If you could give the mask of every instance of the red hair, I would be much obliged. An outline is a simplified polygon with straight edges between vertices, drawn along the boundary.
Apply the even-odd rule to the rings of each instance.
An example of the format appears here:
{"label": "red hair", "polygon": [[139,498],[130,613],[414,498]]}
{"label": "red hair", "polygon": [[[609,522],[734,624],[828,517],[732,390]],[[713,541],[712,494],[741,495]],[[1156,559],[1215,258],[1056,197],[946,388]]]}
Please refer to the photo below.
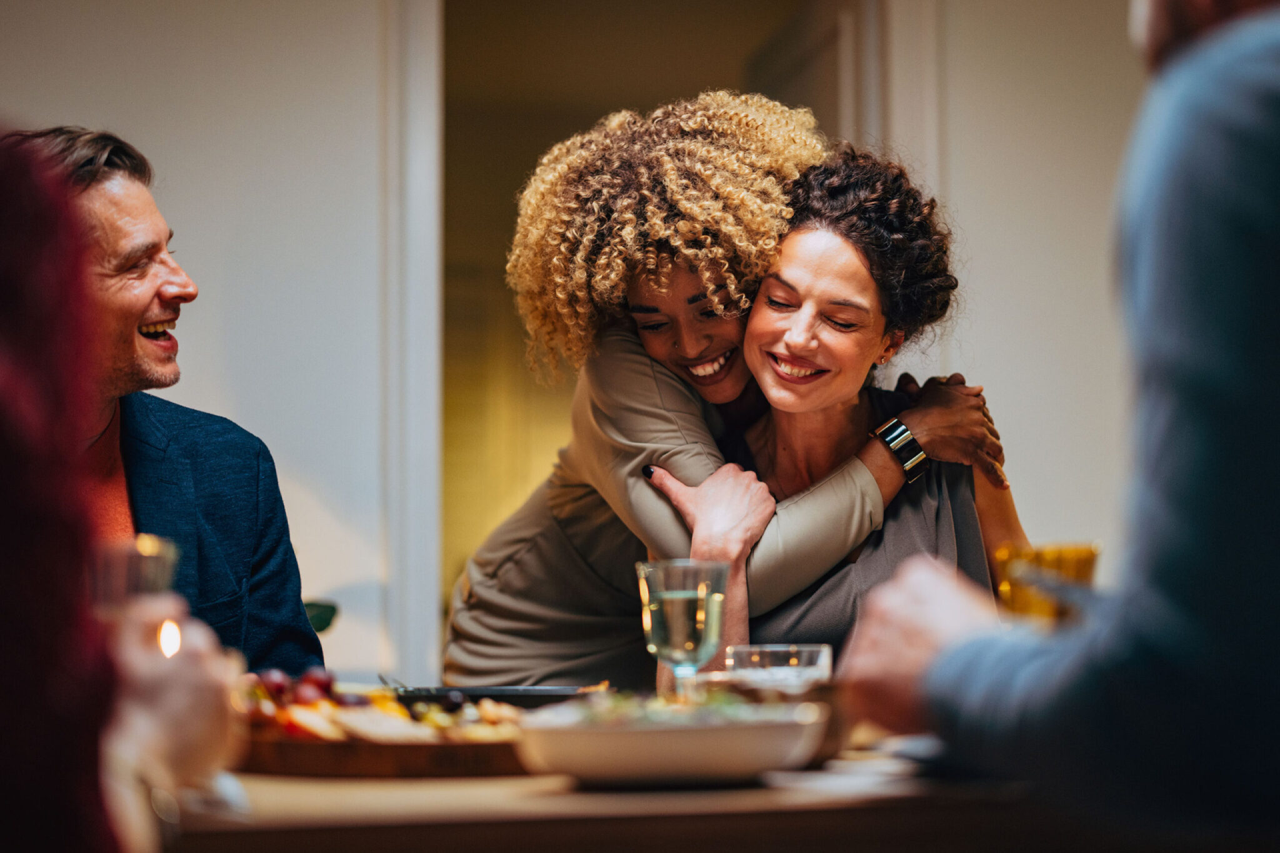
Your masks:
{"label": "red hair", "polygon": [[89,612],[84,575],[91,535],[77,480],[87,396],[84,382],[89,328],[86,321],[84,251],[68,188],[24,146],[0,143],[0,591],[0,682],[16,693],[5,702],[5,734],[0,739],[0,792],[13,819],[4,829],[6,840],[50,849],[115,850],[99,789],[99,737],[110,713],[113,675],[101,633]]}

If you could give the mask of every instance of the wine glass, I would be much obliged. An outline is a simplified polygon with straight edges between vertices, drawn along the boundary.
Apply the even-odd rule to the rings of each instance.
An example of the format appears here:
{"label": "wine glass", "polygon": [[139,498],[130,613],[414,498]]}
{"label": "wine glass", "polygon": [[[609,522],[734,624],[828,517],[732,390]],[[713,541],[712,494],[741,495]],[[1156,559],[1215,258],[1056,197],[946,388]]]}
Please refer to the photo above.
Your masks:
{"label": "wine glass", "polygon": [[642,606],[642,619],[648,651],[672,668],[676,682],[676,695],[679,700],[687,702],[694,700],[697,670],[715,656],[720,644],[722,615],[726,583],[729,571],[729,563],[684,559],[636,563]]}

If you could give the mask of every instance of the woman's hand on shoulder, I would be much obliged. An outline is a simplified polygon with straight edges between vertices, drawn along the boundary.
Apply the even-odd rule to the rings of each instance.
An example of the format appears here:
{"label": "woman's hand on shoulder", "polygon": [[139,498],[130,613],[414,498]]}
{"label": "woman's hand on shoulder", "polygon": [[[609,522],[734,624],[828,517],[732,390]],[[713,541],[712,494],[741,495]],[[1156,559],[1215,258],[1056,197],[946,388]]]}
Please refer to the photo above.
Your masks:
{"label": "woman's hand on shoulder", "polygon": [[723,560],[735,565],[745,560],[773,516],[776,504],[766,485],[752,473],[735,464],[727,464],[719,468],[698,487],[687,486],[662,468],[647,465],[644,472],[653,485],[667,497],[684,519],[692,534],[691,558]]}
{"label": "woman's hand on shoulder", "polygon": [[969,465],[981,471],[995,488],[1008,489],[1008,482],[1002,468],[1004,456],[999,434],[995,427],[980,386],[968,386],[961,374],[930,378],[921,387],[909,373],[903,373],[898,381],[896,390],[909,396],[913,401],[912,406],[899,414],[898,418],[912,433],[930,459]]}

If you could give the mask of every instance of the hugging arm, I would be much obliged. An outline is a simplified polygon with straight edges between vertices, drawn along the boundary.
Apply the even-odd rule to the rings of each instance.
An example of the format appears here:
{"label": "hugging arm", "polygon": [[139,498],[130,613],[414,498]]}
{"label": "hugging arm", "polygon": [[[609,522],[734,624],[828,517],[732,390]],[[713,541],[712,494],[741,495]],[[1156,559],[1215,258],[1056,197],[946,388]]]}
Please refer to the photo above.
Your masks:
{"label": "hugging arm", "polygon": [[[695,488],[685,486],[660,467],[647,469],[654,484],[690,524],[693,534],[690,558],[730,563],[730,571],[726,586],[721,646],[749,643],[749,601],[746,579],[747,555],[775,513],[775,502],[768,489],[755,475],[733,463],[721,467],[699,486]],[[713,660],[723,660],[723,654],[717,654]]]}
{"label": "hugging arm", "polygon": [[[580,460],[588,479],[628,528],[639,537],[654,557],[665,558],[690,556],[693,538],[679,511],[642,474],[646,464],[664,469],[682,483],[698,487],[725,463],[708,426],[700,397],[681,380],[649,358],[633,334],[612,329],[604,336],[599,352],[582,368],[573,405],[574,439],[587,451]],[[865,464],[854,458],[817,486],[778,505],[745,564],[752,614],[767,611],[812,584],[881,524],[883,505],[879,486]]]}
{"label": "hugging arm", "polygon": [[[724,464],[704,415],[703,404],[691,388],[647,356],[634,334],[612,329],[604,335],[599,352],[582,370],[573,406],[573,428],[586,450],[587,477],[623,522],[656,557],[684,557],[691,553],[692,537],[680,512],[643,477],[646,464],[663,469],[684,485],[699,486]],[[900,464],[882,444],[869,442],[866,448],[812,488],[780,503],[747,557],[745,577],[752,615],[767,612],[809,586],[866,539],[882,522],[885,502],[892,499],[904,482]],[[934,439],[957,431],[941,422],[944,406],[940,403],[927,412],[923,431],[926,453],[938,451]],[[968,407],[967,429],[982,408]],[[965,391],[953,388],[938,390],[961,396]],[[910,412],[925,411],[920,404]],[[998,435],[993,448],[999,453]]]}
{"label": "hugging arm", "polygon": [[1030,544],[1019,519],[1010,489],[997,489],[984,478],[974,477],[975,503],[988,566],[993,565],[996,550],[1003,544],[1018,546],[1029,546]]}
{"label": "hugging arm", "polygon": [[[975,471],[974,481],[975,502],[988,565],[992,565],[996,549],[1003,543],[1018,545],[1029,544],[1018,517],[1008,482],[1003,470],[1003,449],[980,387],[966,386],[962,374],[931,378],[921,387],[908,372],[900,376],[896,390],[912,398],[912,408],[902,411],[898,417],[913,433],[930,460],[970,465]],[[869,442],[868,447],[883,448],[883,442]]]}

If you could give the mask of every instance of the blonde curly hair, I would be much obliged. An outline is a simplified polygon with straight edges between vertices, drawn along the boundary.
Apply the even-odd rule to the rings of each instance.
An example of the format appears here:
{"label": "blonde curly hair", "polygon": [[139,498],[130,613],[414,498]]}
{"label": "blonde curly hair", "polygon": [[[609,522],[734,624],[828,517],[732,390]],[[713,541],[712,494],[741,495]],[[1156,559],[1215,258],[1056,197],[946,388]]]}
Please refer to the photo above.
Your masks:
{"label": "blonde curly hair", "polygon": [[762,96],[717,91],[655,109],[647,118],[627,110],[606,116],[592,129],[554,146],[546,153],[521,194],[516,231],[507,265],[507,278],[529,335],[529,361],[558,377],[561,361],[576,370],[595,349],[604,324],[624,315],[626,288],[636,278],[663,289],[676,262],[699,274],[719,311],[728,306],[748,307],[753,290],[770,266],[790,215],[785,185],[827,155],[827,145],[808,109],[791,109]]}

